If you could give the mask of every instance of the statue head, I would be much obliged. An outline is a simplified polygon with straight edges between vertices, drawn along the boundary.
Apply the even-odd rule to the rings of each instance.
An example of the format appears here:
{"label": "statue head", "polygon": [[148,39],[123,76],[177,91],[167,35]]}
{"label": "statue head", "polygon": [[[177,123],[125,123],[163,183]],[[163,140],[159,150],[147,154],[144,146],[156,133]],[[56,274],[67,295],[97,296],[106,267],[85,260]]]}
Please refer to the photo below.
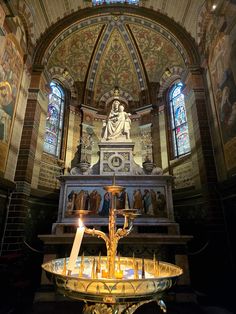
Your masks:
{"label": "statue head", "polygon": [[123,112],[124,110],[124,106],[121,104],[119,107],[119,112]]}
{"label": "statue head", "polygon": [[114,110],[118,110],[120,105],[120,104],[119,100],[114,100],[112,105],[112,109]]}

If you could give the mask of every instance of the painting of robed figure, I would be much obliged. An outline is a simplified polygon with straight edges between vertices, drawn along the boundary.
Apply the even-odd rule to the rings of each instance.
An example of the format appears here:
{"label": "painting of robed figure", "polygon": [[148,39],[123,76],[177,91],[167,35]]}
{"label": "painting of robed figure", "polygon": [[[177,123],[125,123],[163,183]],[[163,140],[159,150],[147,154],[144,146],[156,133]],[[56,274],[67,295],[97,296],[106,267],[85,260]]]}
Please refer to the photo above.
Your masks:
{"label": "painting of robed figure", "polygon": [[23,67],[23,61],[21,56],[12,37],[10,36],[3,40],[4,48],[0,57],[0,171],[4,172],[10,141],[12,125],[13,125],[14,116],[17,98],[20,81]]}

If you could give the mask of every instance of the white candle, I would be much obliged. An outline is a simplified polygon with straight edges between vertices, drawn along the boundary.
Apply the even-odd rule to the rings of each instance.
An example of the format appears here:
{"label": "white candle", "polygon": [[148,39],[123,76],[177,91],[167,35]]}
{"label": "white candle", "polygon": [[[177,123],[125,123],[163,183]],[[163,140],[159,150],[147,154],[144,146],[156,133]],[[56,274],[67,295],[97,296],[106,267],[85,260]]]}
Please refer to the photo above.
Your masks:
{"label": "white candle", "polygon": [[79,253],[80,248],[84,233],[85,228],[81,220],[79,218],[79,226],[77,229],[73,244],[69,259],[68,265],[67,268],[69,271],[73,272],[75,267],[77,258]]}

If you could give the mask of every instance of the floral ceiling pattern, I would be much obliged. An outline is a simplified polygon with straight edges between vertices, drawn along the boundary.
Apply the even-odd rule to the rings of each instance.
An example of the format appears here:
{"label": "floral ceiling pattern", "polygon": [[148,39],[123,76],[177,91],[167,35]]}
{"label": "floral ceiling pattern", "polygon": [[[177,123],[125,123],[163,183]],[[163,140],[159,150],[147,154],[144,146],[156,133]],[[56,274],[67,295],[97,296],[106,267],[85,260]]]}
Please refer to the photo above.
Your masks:
{"label": "floral ceiling pattern", "polygon": [[149,82],[160,82],[163,74],[167,68],[185,68],[186,55],[183,48],[173,35],[161,27],[158,23],[124,14],[118,17],[116,16],[106,15],[102,17],[98,16],[80,21],[78,24],[74,24],[70,29],[66,29],[50,46],[45,60],[49,72],[53,74],[53,69],[61,68],[61,74],[65,68],[73,82],[82,82],[85,89],[84,94],[93,96],[84,101],[90,103],[90,100],[95,104],[99,102],[103,95],[118,87],[124,92],[128,93],[134,101],[140,101],[140,94],[147,90]]}
{"label": "floral ceiling pattern", "polygon": [[163,73],[167,67],[170,68],[175,66],[180,67],[184,67],[184,62],[181,55],[173,44],[171,43],[160,34],[146,27],[134,24],[130,24],[129,26],[133,34],[136,41],[142,57],[148,77],[150,82],[159,82]]}
{"label": "floral ceiling pattern", "polygon": [[75,32],[69,37],[64,40],[56,47],[49,60],[48,67],[49,71],[51,67],[59,67],[67,69],[74,80],[75,81],[84,81],[92,54],[94,48],[99,35],[102,28],[102,24],[98,24],[86,28],[80,31]]}
{"label": "floral ceiling pattern", "polygon": [[96,101],[104,94],[112,89],[116,86],[123,90],[128,92],[132,95],[133,99],[139,99],[139,86],[138,77],[129,51],[123,38],[118,29],[114,29],[110,36],[110,38],[104,51],[101,59],[100,64],[95,80],[95,93],[94,97]]}

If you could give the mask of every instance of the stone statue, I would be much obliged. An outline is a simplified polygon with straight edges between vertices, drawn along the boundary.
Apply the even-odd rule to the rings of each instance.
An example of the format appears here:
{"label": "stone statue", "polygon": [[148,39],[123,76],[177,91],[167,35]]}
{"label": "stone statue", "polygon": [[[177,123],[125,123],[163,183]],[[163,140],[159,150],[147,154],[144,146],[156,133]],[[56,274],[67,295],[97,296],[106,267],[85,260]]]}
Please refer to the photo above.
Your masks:
{"label": "stone statue", "polygon": [[124,106],[121,104],[119,100],[114,100],[110,113],[107,120],[103,137],[103,139],[108,140],[114,140],[124,135],[126,136],[126,140],[130,138],[130,131],[131,123],[130,114],[125,112],[124,110]]}

